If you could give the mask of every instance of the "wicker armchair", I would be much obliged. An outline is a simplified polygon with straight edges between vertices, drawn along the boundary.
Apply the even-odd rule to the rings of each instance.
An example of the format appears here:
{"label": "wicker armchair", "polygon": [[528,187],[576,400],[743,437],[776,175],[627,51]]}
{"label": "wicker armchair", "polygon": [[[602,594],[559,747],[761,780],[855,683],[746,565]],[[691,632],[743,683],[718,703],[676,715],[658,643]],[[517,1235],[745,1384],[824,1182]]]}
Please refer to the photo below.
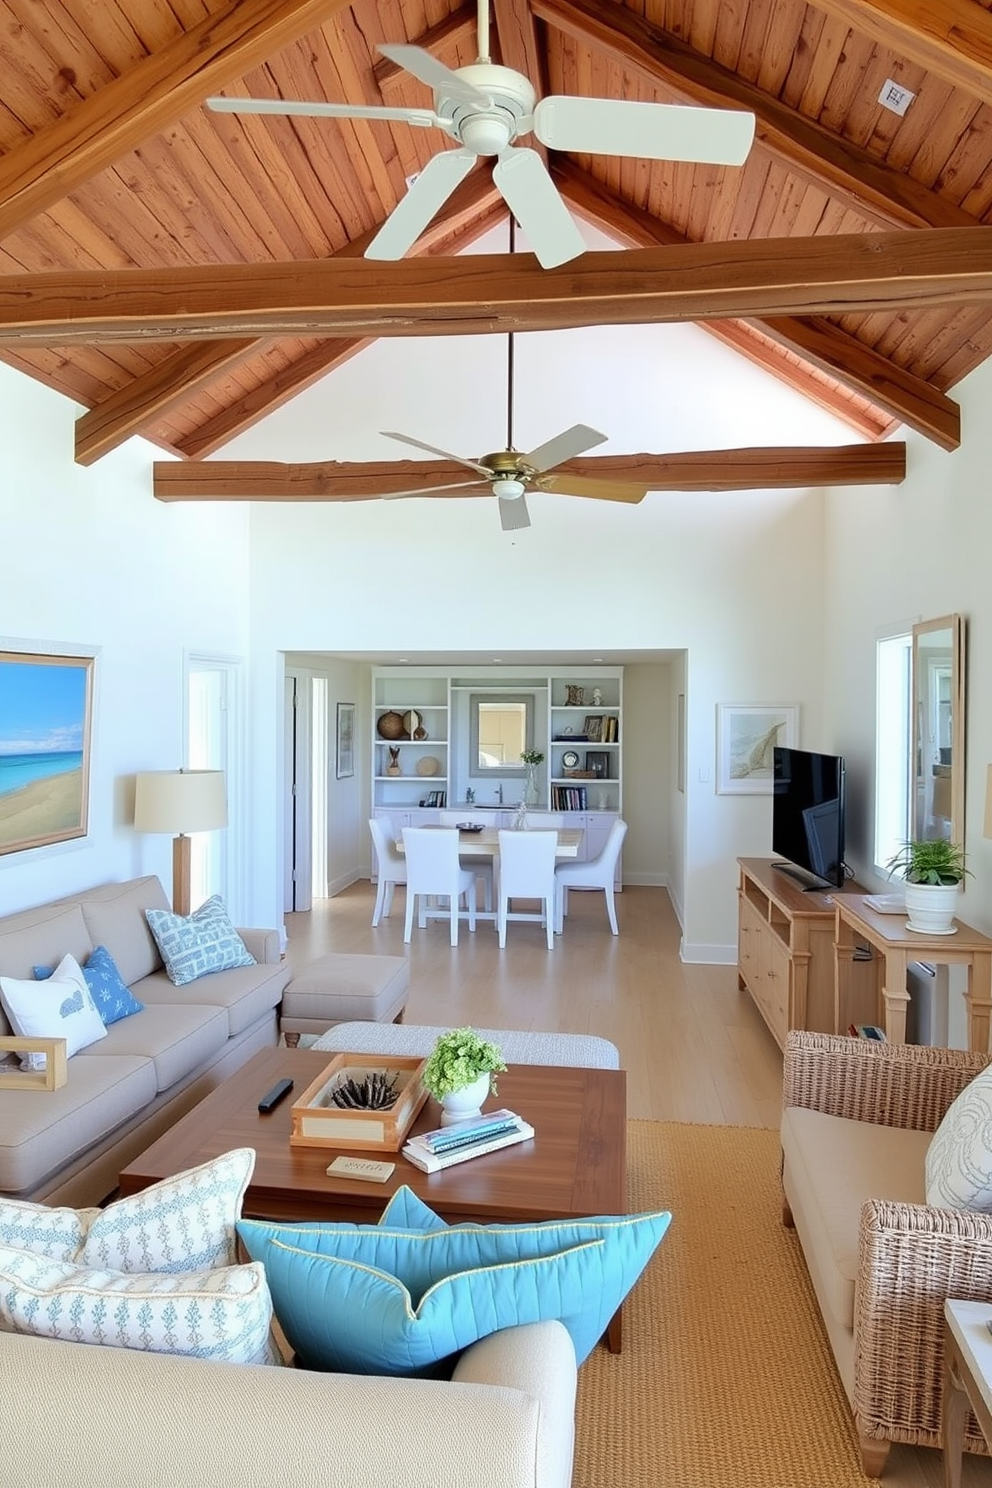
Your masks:
{"label": "wicker armchair", "polygon": [[[940,1447],[942,1419],[943,1305],[946,1297],[992,1301],[992,1215],[905,1203],[868,1201],[861,1212],[854,1327],[855,1365],[852,1407],[866,1475],[880,1476],[892,1441]],[[785,1052],[783,1105],[799,1106],[854,1120],[924,1131],[934,1131],[954,1098],[990,1060],[988,1056],[947,1049],[876,1043],[849,1037],[791,1031]],[[965,1447],[977,1453],[988,1449],[973,1417],[969,1415]]]}

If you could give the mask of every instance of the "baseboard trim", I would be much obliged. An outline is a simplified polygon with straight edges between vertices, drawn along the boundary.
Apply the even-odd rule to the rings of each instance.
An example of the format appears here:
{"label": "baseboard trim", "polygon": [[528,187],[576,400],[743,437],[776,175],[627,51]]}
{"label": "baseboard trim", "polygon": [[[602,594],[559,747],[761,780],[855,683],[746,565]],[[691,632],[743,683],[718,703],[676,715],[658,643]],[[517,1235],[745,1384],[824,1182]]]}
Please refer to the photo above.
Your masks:
{"label": "baseboard trim", "polygon": [[683,939],[680,949],[680,959],[683,963],[690,964],[736,965],[738,958],[737,944],[728,945],[687,942]]}

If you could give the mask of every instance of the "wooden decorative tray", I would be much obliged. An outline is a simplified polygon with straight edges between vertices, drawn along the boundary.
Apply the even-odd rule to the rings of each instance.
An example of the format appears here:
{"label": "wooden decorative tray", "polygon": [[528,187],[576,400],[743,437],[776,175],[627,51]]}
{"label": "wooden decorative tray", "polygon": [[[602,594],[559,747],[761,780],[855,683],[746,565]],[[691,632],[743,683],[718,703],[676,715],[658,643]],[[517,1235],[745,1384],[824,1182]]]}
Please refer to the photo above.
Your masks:
{"label": "wooden decorative tray", "polygon": [[[315,1148],[339,1148],[369,1151],[398,1151],[428,1095],[421,1081],[426,1060],[418,1057],[339,1053],[292,1106],[291,1145]],[[330,1103],[330,1093],[351,1078],[358,1082],[371,1073],[385,1073],[396,1078],[397,1098],[392,1108],[381,1110],[342,1108]]]}

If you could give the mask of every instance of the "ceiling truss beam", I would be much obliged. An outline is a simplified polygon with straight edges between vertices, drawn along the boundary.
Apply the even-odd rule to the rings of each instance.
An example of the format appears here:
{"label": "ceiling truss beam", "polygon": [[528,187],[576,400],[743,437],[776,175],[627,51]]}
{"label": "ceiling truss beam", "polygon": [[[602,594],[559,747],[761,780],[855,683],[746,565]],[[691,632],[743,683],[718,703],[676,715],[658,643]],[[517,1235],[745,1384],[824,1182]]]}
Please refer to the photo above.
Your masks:
{"label": "ceiling truss beam", "polygon": [[[663,455],[643,454],[589,457],[569,461],[555,468],[556,478],[564,474],[646,483],[652,491],[720,491],[900,483],[906,475],[905,444],[893,443],[831,447],[777,447],[703,451]],[[454,463],[418,460],[360,464],[329,462],[303,464],[251,461],[211,461],[200,463],[154,462],[154,496],[160,501],[354,501],[378,499],[389,491],[403,492],[465,478],[465,467]],[[490,495],[482,488],[431,494],[446,499]]]}
{"label": "ceiling truss beam", "polygon": [[455,335],[776,315],[833,314],[895,308],[921,309],[992,302],[992,226],[790,239],[787,255],[778,240],[752,240],[590,253],[554,270],[542,270],[531,254],[401,260],[385,275],[380,265],[364,259],[281,264],[215,265],[167,269],[6,275],[0,278],[0,347],[251,336],[392,336]]}

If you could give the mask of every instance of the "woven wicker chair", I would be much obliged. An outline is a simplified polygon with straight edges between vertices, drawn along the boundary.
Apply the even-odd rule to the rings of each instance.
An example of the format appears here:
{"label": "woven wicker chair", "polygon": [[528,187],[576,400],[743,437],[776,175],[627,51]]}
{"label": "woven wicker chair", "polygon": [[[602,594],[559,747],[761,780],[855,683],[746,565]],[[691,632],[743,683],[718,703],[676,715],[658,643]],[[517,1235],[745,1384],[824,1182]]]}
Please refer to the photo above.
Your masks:
{"label": "woven wicker chair", "polygon": [[[992,1215],[905,1203],[868,1201],[861,1212],[854,1329],[855,1359],[852,1407],[866,1475],[880,1477],[892,1442],[941,1447],[944,1300],[948,1297],[992,1302]],[[990,1060],[988,1056],[948,1049],[875,1043],[850,1037],[790,1032],[785,1055],[783,1100],[785,1106],[798,1106],[849,1119],[922,1131],[934,1131],[955,1097]],[[988,1450],[974,1417],[968,1414],[966,1449],[980,1453]],[[784,1221],[792,1223],[785,1204]]]}

